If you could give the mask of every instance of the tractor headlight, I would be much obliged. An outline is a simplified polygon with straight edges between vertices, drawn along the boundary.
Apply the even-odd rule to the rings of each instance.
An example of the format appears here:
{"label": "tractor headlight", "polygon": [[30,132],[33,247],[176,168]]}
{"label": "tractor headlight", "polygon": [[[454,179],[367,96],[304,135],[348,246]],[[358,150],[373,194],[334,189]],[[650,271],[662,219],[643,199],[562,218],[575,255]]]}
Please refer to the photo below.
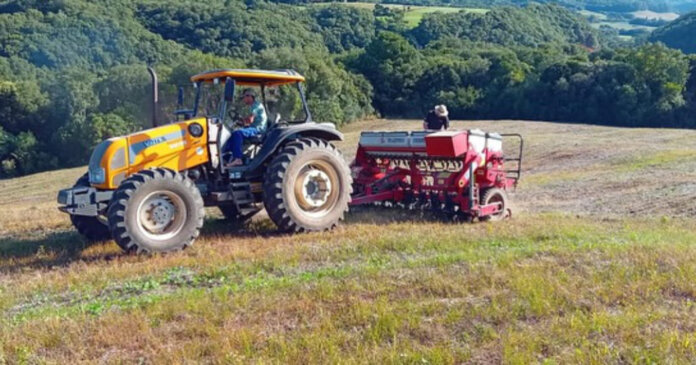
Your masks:
{"label": "tractor headlight", "polygon": [[88,168],[89,176],[89,180],[91,184],[103,184],[106,180],[106,175],[105,170],[102,166],[102,160],[105,153],[107,149],[111,144],[113,140],[105,140],[96,146],[93,152],[89,162]]}
{"label": "tractor headlight", "polygon": [[198,138],[199,137],[203,134],[203,129],[201,125],[197,123],[193,123],[189,125],[188,130],[190,134],[194,137]]}
{"label": "tractor headlight", "polygon": [[105,174],[105,170],[102,168],[96,168],[94,169],[90,168],[89,173],[89,182],[92,184],[102,184],[104,183],[106,179]]}

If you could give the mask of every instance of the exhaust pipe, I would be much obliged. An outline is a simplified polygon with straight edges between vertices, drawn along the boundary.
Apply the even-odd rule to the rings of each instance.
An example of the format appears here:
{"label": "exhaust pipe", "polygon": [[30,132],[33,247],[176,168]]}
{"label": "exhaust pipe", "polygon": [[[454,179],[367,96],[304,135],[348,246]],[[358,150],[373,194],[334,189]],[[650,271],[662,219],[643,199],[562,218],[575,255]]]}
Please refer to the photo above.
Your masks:
{"label": "exhaust pipe", "polygon": [[152,89],[152,126],[157,128],[157,118],[158,96],[158,80],[157,75],[153,67],[148,66],[147,69],[151,77]]}

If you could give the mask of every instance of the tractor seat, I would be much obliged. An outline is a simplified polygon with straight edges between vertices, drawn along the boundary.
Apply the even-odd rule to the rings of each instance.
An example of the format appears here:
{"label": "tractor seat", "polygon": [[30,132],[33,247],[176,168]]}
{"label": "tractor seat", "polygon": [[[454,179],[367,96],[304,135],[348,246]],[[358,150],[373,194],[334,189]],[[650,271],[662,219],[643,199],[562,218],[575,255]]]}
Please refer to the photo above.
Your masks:
{"label": "tractor seat", "polygon": [[275,127],[280,123],[280,117],[281,119],[280,113],[276,114],[274,118],[270,120],[267,126],[266,131],[257,135],[250,137],[246,138],[246,141],[251,144],[262,144],[265,138],[265,136],[269,131]]}
{"label": "tractor seat", "polygon": [[260,144],[263,142],[265,135],[265,133],[259,133],[259,134],[246,138],[246,141],[252,144]]}

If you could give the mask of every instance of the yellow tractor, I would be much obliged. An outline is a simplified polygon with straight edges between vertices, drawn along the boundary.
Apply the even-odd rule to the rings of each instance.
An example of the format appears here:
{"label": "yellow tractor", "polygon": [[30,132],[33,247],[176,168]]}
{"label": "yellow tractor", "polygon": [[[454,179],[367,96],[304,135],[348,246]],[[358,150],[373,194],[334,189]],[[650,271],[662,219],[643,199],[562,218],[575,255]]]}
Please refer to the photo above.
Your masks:
{"label": "yellow tractor", "polygon": [[[89,240],[103,240],[111,238],[126,252],[165,252],[185,248],[195,241],[204,222],[205,206],[218,206],[227,219],[244,220],[265,207],[271,220],[283,231],[295,232],[328,230],[337,225],[347,211],[350,200],[352,182],[349,169],[341,154],[331,142],[344,139],[333,123],[313,123],[302,86],[305,78],[293,70],[252,70],[224,69],[205,72],[192,77],[195,98],[192,108],[175,111],[175,121],[126,136],[108,139],[97,145],[90,158],[87,173],[71,188],[60,191],[58,195],[59,209],[69,214],[74,227]],[[235,95],[240,86],[260,89],[260,100],[271,115],[265,132],[245,140],[243,166],[227,167],[224,147],[240,120]],[[154,104],[157,99],[156,76],[152,70]],[[179,88],[179,105],[183,108],[183,90]]]}

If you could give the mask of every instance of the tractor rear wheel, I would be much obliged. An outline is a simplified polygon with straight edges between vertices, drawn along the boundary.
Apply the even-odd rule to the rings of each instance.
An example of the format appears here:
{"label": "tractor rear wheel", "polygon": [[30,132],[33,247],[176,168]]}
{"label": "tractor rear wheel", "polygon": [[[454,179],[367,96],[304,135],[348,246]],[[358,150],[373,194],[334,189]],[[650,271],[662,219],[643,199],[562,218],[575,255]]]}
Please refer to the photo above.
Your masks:
{"label": "tractor rear wheel", "polygon": [[198,236],[205,215],[204,206],[199,190],[191,180],[176,172],[165,169],[154,169],[142,171],[129,177],[117,189],[108,210],[109,225],[113,238],[125,252],[167,252],[182,249],[192,244]]}
{"label": "tractor rear wheel", "polygon": [[[70,215],[71,222],[78,232],[90,242],[110,240],[111,236],[106,218],[107,217],[101,216],[94,217],[88,216]],[[90,186],[88,174],[86,173],[76,181],[73,187],[88,187]]]}
{"label": "tractor rear wheel", "polygon": [[282,151],[273,159],[264,181],[264,204],[269,216],[281,230],[289,232],[320,231],[331,229],[337,225],[348,209],[352,188],[352,179],[347,164],[338,150],[329,142],[315,138],[302,138],[286,144]]}
{"label": "tractor rear wheel", "polygon": [[510,217],[510,209],[508,203],[507,193],[503,190],[498,188],[490,188],[485,191],[481,200],[481,205],[487,205],[496,203],[500,203],[502,206],[499,212],[489,216],[481,217],[481,220],[486,221],[500,221]]}

